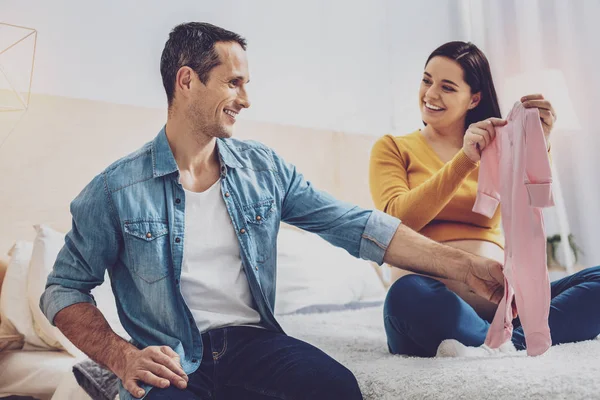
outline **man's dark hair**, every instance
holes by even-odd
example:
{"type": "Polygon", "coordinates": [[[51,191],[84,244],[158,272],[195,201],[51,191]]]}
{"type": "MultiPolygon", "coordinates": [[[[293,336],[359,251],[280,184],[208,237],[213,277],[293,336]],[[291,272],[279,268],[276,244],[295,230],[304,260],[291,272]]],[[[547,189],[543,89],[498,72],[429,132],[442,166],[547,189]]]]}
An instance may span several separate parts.
{"type": "Polygon", "coordinates": [[[181,67],[187,66],[194,70],[202,83],[206,84],[210,71],[221,63],[215,48],[216,42],[236,42],[246,51],[246,40],[238,34],[208,23],[191,22],[178,25],[171,31],[162,53],[160,67],[163,83],[166,92],[169,108],[172,104],[174,96],[176,74],[181,67]]]}

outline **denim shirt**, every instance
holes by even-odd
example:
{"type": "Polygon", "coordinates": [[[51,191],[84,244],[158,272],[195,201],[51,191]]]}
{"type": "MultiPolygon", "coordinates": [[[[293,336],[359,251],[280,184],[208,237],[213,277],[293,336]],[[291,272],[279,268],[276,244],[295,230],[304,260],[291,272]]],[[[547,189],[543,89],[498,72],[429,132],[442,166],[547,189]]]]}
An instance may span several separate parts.
{"type": "MultiPolygon", "coordinates": [[[[179,170],[163,128],[156,138],[134,153],[119,160],[93,179],[71,203],[72,227],[58,256],[40,301],[41,309],[52,324],[57,313],[65,307],[81,302],[96,303],[90,291],[103,282],[106,269],[111,280],[119,317],[133,344],[139,348],[155,345],[168,345],[179,354],[184,371],[189,375],[199,367],[203,352],[201,335],[180,291],[180,280],[185,239],[185,194],[179,179],[179,170]]],[[[255,306],[260,315],[262,326],[273,331],[283,331],[274,316],[277,255],[276,241],[281,220],[316,234],[334,245],[345,249],[354,256],[382,263],[385,251],[400,221],[379,211],[366,210],[337,200],[328,194],[314,188],[298,171],[269,148],[257,142],[232,139],[216,139],[221,168],[221,192],[238,239],[241,258],[255,306]]],[[[134,398],[121,386],[121,399],[134,398]]],[[[147,394],[150,387],[144,385],[147,394]]]]}

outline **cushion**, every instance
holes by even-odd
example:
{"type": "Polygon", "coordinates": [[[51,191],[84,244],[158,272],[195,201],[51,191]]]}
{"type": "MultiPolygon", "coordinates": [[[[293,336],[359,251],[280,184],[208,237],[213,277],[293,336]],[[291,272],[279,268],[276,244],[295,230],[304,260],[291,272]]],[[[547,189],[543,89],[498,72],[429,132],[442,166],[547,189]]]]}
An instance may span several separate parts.
{"type": "Polygon", "coordinates": [[[33,320],[27,297],[27,280],[30,261],[32,255],[33,243],[25,241],[17,241],[9,252],[10,259],[3,284],[0,299],[0,333],[3,337],[3,347],[8,350],[22,347],[26,350],[31,350],[47,348],[46,344],[39,338],[35,331],[33,320]]]}
{"type": "Polygon", "coordinates": [[[66,374],[72,374],[72,367],[78,360],[65,352],[53,351],[10,351],[2,354],[0,358],[0,399],[7,395],[10,399],[21,400],[21,397],[10,397],[12,396],[23,396],[23,400],[30,398],[44,400],[56,399],[61,400],[82,400],[82,397],[52,397],[58,385],[66,374]]]}
{"type": "MultiPolygon", "coordinates": [[[[0,313],[0,352],[6,350],[14,350],[22,348],[24,343],[24,336],[18,333],[18,332],[12,323],[6,318],[3,325],[2,322],[2,316],[0,313]]],[[[8,260],[0,259],[0,298],[2,293],[1,288],[8,266],[8,260]]]]}
{"type": "Polygon", "coordinates": [[[52,269],[58,253],[64,244],[64,236],[44,225],[36,225],[34,227],[37,233],[34,243],[33,252],[28,275],[27,294],[29,304],[33,317],[35,330],[47,349],[65,349],[60,343],[66,340],[58,328],[52,326],[39,307],[40,298],[45,289],[47,278],[52,269]]]}
{"type": "Polygon", "coordinates": [[[382,298],[386,293],[382,283],[370,262],[353,257],[343,249],[333,246],[315,234],[296,229],[285,228],[280,230],[278,238],[278,261],[275,310],[276,314],[289,314],[303,308],[315,305],[335,305],[344,304],[362,300],[382,298]]]}

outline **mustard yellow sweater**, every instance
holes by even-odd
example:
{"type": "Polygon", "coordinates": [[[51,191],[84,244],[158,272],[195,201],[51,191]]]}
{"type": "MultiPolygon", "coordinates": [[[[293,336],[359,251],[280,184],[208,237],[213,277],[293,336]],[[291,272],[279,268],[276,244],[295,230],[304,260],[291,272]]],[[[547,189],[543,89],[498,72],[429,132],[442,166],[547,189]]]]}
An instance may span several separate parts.
{"type": "Polygon", "coordinates": [[[372,150],[370,162],[370,188],[372,197],[377,208],[402,220],[405,225],[438,242],[465,239],[476,239],[488,241],[504,247],[504,240],[500,227],[500,207],[491,219],[472,211],[477,192],[478,164],[471,161],[461,149],[449,162],[443,163],[419,131],[408,135],[396,137],[387,135],[377,141],[372,150]]]}

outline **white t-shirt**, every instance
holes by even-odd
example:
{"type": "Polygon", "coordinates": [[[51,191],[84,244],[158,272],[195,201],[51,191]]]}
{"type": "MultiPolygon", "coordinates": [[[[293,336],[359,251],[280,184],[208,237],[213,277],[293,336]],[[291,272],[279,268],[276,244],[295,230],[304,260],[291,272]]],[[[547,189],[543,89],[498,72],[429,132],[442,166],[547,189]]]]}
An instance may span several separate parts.
{"type": "Polygon", "coordinates": [[[206,191],[198,193],[185,190],[185,235],[181,279],[181,293],[193,316],[200,332],[231,325],[242,325],[259,326],[260,316],[254,307],[247,277],[242,265],[238,240],[224,201],[222,197],[220,179],[206,191]]]}

